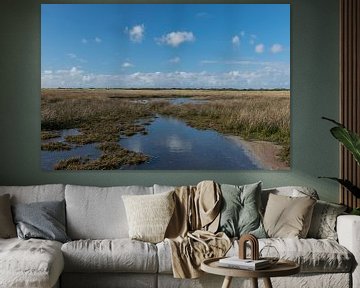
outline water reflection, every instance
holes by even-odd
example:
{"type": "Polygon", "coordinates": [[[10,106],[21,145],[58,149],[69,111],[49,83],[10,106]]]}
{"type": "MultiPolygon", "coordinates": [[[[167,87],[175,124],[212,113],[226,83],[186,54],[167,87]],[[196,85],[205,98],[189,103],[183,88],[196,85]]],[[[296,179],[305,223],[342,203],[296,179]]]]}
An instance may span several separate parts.
{"type": "Polygon", "coordinates": [[[41,169],[49,171],[54,170],[55,164],[62,160],[71,158],[76,157],[88,158],[94,160],[101,156],[101,151],[96,148],[96,144],[85,144],[85,145],[74,148],[68,151],[41,151],[41,169]]]}
{"type": "MultiPolygon", "coordinates": [[[[158,117],[147,127],[148,135],[137,134],[125,139],[120,140],[120,146],[136,152],[141,152],[150,156],[150,161],[144,164],[123,167],[120,169],[135,169],[142,170],[146,169],[173,170],[230,170],[253,169],[261,169],[255,161],[245,151],[239,144],[225,137],[221,134],[211,130],[198,130],[188,126],[187,124],[174,118],[158,117]]],[[[70,151],[41,151],[41,166],[43,170],[53,170],[55,164],[61,160],[68,159],[72,157],[80,157],[92,159],[98,159],[101,155],[101,151],[96,148],[96,144],[88,144],[78,147],[74,146],[70,151]]],[[[61,136],[47,141],[66,142],[64,138],[68,135],[78,135],[80,132],[76,129],[61,130],[61,136]]]]}
{"type": "Polygon", "coordinates": [[[204,99],[196,99],[189,97],[180,97],[176,98],[148,98],[131,100],[130,102],[134,103],[141,104],[145,105],[151,102],[157,102],[166,101],[170,101],[168,102],[175,105],[188,104],[198,104],[208,102],[208,100],[204,99]]]}
{"type": "Polygon", "coordinates": [[[63,129],[65,130],[61,130],[53,131],[58,133],[61,135],[58,137],[47,139],[42,141],[42,143],[59,142],[65,142],[65,137],[68,136],[74,136],[82,134],[77,130],[79,129],[63,129]]]}
{"type": "Polygon", "coordinates": [[[170,136],[166,138],[166,145],[171,153],[182,153],[187,152],[187,153],[191,152],[192,148],[192,143],[190,142],[192,141],[180,139],[178,135],[170,135],[170,136]]]}
{"type": "MultiPolygon", "coordinates": [[[[96,144],[86,144],[81,146],[72,145],[75,146],[71,150],[59,151],[41,151],[41,167],[43,170],[50,171],[54,170],[54,167],[59,161],[71,158],[76,157],[88,158],[94,160],[101,156],[101,151],[96,148],[96,144]]],[[[63,130],[57,131],[60,135],[59,137],[51,138],[52,139],[43,140],[42,143],[57,142],[68,143],[64,140],[66,136],[75,136],[81,134],[78,129],[65,129],[63,130]]]]}
{"type": "Polygon", "coordinates": [[[208,100],[196,99],[195,99],[188,97],[180,97],[178,98],[169,99],[171,100],[169,102],[172,104],[178,105],[191,103],[192,104],[199,104],[203,103],[208,102],[208,100]]]}
{"type": "Polygon", "coordinates": [[[190,170],[195,169],[212,170],[231,169],[235,170],[242,169],[260,169],[253,159],[252,159],[245,153],[244,149],[221,134],[214,131],[206,130],[198,130],[188,126],[183,122],[172,118],[158,117],[148,128],[148,135],[142,135],[138,134],[128,138],[120,140],[121,146],[133,151],[142,152],[150,156],[151,160],[147,163],[129,167],[125,167],[122,169],[160,169],[169,170],[173,169],[190,170]]]}

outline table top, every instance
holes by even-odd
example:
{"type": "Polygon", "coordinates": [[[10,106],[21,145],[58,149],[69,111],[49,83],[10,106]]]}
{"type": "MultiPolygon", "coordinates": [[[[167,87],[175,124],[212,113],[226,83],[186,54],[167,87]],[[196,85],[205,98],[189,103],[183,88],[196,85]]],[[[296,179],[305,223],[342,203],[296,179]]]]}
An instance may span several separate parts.
{"type": "Polygon", "coordinates": [[[299,273],[300,271],[300,266],[294,262],[286,260],[280,260],[275,264],[268,268],[259,270],[249,270],[234,268],[225,267],[219,266],[218,260],[224,257],[214,258],[204,260],[201,265],[201,270],[202,270],[208,273],[213,274],[225,276],[238,277],[251,278],[274,277],[287,276],[299,273]]]}

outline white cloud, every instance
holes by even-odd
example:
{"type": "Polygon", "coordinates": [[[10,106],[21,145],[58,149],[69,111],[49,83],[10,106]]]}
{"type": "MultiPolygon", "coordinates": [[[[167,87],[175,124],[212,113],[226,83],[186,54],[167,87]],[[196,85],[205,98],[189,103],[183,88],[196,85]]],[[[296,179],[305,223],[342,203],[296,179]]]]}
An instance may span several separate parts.
{"type": "Polygon", "coordinates": [[[175,64],[179,63],[181,59],[179,58],[181,57],[176,57],[169,59],[169,62],[175,64]]]}
{"type": "Polygon", "coordinates": [[[245,35],[245,31],[241,31],[240,34],[241,37],[244,37],[245,35]]]}
{"type": "Polygon", "coordinates": [[[89,41],[85,38],[82,38],[81,41],[83,44],[87,44],[88,42],[89,41]]]}
{"type": "Polygon", "coordinates": [[[176,87],[183,88],[260,88],[289,88],[290,76],[290,68],[289,64],[278,62],[259,62],[259,65],[253,67],[234,69],[224,72],[216,73],[204,72],[186,72],[182,71],[168,72],[151,72],[149,73],[139,72],[127,74],[101,74],[87,73],[77,67],[73,67],[67,70],[59,70],[50,72],[48,71],[43,71],[41,77],[41,84],[43,88],[72,87],[93,87],[104,88],[108,87],[119,88],[172,88],[176,87]]]}
{"type": "Polygon", "coordinates": [[[141,43],[144,37],[145,30],[145,26],[143,24],[139,25],[136,25],[131,28],[126,27],[124,32],[128,34],[130,39],[132,42],[141,43]]]}
{"type": "Polygon", "coordinates": [[[127,68],[134,67],[134,65],[132,63],[128,62],[124,62],[122,65],[123,68],[127,68]]]}
{"type": "Polygon", "coordinates": [[[236,47],[240,45],[240,40],[239,36],[236,35],[232,37],[232,42],[233,46],[237,46],[236,47]]]}
{"type": "Polygon", "coordinates": [[[255,52],[260,54],[264,52],[265,47],[264,44],[261,43],[261,44],[256,45],[255,48],[255,52]]]}
{"type": "Polygon", "coordinates": [[[257,35],[253,34],[252,35],[251,33],[249,43],[252,45],[256,44],[255,43],[256,38],[257,40],[257,35]]]}
{"type": "Polygon", "coordinates": [[[162,36],[162,37],[155,39],[158,44],[163,44],[168,45],[173,47],[177,47],[183,43],[186,42],[191,42],[195,41],[195,37],[193,33],[191,32],[181,31],[177,31],[179,32],[172,32],[162,36]]]}
{"type": "Polygon", "coordinates": [[[98,37],[95,37],[94,41],[97,43],[101,43],[102,41],[102,39],[98,37]]]}
{"type": "Polygon", "coordinates": [[[276,44],[278,43],[274,44],[273,44],[270,50],[271,50],[271,52],[275,54],[275,53],[279,53],[283,51],[283,46],[280,44],[276,44]]]}
{"type": "Polygon", "coordinates": [[[262,62],[246,60],[202,60],[200,63],[204,65],[212,64],[229,65],[253,65],[257,66],[262,65],[266,65],[272,62],[262,62]]]}

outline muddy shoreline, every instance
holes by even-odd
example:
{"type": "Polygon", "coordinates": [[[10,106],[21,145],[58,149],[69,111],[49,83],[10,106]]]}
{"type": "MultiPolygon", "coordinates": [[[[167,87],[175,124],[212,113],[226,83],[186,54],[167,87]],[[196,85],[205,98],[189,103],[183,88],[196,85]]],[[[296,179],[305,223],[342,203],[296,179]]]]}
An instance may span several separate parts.
{"type": "Polygon", "coordinates": [[[245,140],[238,136],[226,136],[230,139],[236,143],[241,147],[245,149],[246,153],[251,156],[259,166],[264,169],[269,170],[289,170],[290,168],[285,162],[281,161],[277,155],[279,154],[282,148],[281,146],[268,141],[258,141],[260,140],[253,141],[249,141],[245,140]]]}

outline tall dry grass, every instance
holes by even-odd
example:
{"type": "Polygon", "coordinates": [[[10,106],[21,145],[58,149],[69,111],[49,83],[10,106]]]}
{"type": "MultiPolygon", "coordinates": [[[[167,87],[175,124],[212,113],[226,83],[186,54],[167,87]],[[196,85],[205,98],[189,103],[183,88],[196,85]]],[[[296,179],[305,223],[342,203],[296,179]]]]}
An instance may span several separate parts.
{"type": "Polygon", "coordinates": [[[192,126],[203,129],[212,128],[221,132],[234,135],[240,135],[249,139],[256,139],[274,141],[284,143],[290,134],[290,100],[283,97],[273,97],[269,99],[265,97],[245,97],[240,99],[223,101],[216,101],[203,104],[184,104],[180,109],[175,109],[170,105],[164,106],[159,109],[160,113],[177,117],[183,119],[192,126]]]}

